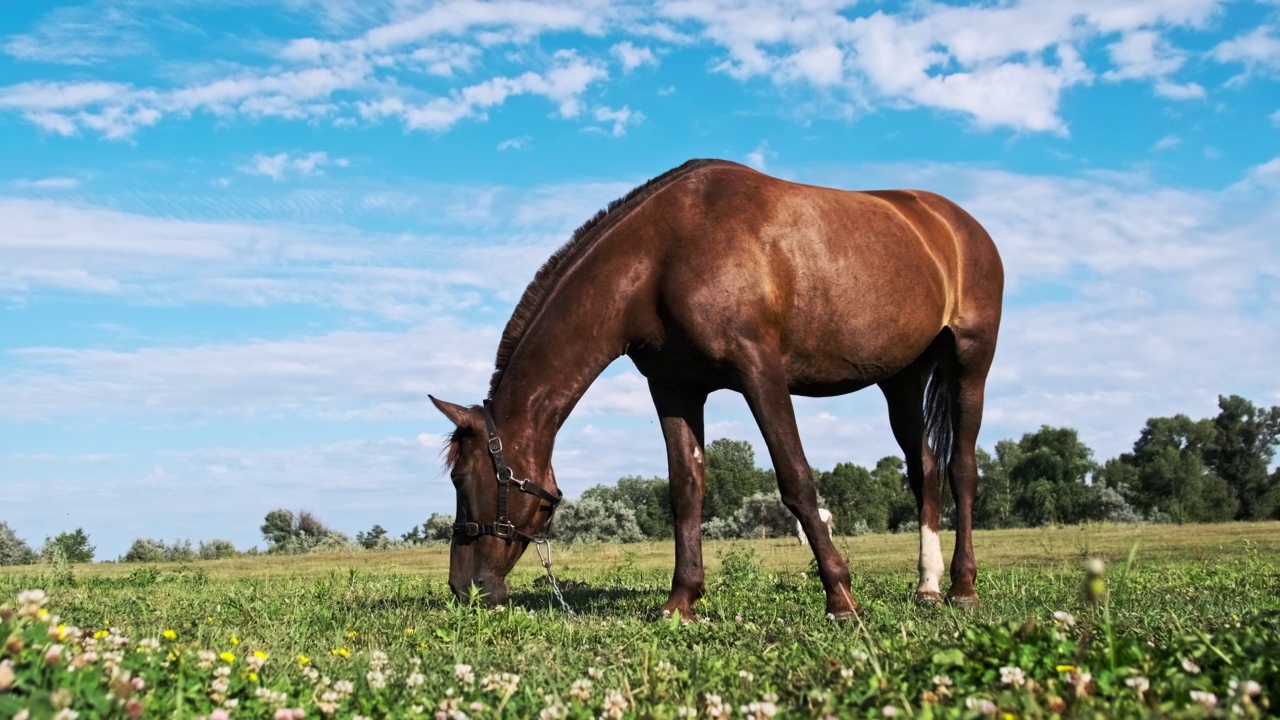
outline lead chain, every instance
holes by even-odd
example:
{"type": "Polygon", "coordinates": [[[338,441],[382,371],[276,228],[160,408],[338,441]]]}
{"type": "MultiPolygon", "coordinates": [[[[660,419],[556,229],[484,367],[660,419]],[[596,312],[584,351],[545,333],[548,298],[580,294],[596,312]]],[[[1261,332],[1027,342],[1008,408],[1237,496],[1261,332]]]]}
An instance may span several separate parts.
{"type": "Polygon", "coordinates": [[[538,538],[534,540],[536,550],[549,579],[554,593],[562,608],[568,615],[572,616],[576,615],[566,602],[558,585],[558,583],[551,570],[551,560],[552,560],[550,540],[545,538],[538,538]],[[546,547],[546,552],[544,557],[543,548],[544,544],[546,547]]]}

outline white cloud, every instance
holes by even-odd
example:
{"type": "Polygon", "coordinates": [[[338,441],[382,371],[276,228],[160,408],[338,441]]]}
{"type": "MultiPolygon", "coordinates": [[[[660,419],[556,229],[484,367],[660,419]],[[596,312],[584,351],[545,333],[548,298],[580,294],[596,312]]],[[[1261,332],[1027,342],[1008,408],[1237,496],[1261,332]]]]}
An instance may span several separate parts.
{"type": "Polygon", "coordinates": [[[330,164],[340,167],[345,167],[350,163],[344,158],[330,159],[326,152],[319,151],[293,156],[287,153],[279,153],[274,155],[254,154],[251,163],[240,168],[242,173],[265,176],[277,181],[282,181],[289,172],[302,176],[307,176],[321,173],[321,168],[330,164]]]}
{"type": "Polygon", "coordinates": [[[611,53],[619,59],[625,72],[630,72],[644,65],[658,65],[658,60],[650,48],[646,47],[637,47],[629,41],[625,41],[611,46],[611,53]]]}
{"type": "Polygon", "coordinates": [[[79,179],[71,177],[59,176],[54,176],[33,180],[20,180],[14,181],[14,185],[21,188],[27,188],[41,190],[67,190],[76,189],[80,184],[79,179]]]}
{"type": "Polygon", "coordinates": [[[3,51],[15,60],[72,65],[91,65],[117,58],[148,53],[153,49],[142,28],[143,23],[123,8],[100,4],[55,8],[44,15],[29,33],[12,35],[4,42],[3,51]]]}
{"type": "Polygon", "coordinates": [[[1237,83],[1250,73],[1265,72],[1275,72],[1280,69],[1280,38],[1275,27],[1267,26],[1260,26],[1249,32],[1218,44],[1210,51],[1210,56],[1218,62],[1244,65],[1246,75],[1236,78],[1237,83]]]}
{"type": "Polygon", "coordinates": [[[628,126],[641,123],[645,119],[643,114],[638,111],[634,111],[625,105],[621,108],[615,109],[604,106],[597,108],[594,112],[595,121],[612,124],[609,134],[614,137],[621,137],[625,135],[628,126]]]}
{"type": "Polygon", "coordinates": [[[1164,136],[1158,140],[1152,148],[1152,150],[1157,152],[1175,149],[1183,144],[1183,139],[1176,135],[1170,134],[1164,136]]]}
{"type": "Polygon", "coordinates": [[[768,140],[762,140],[753,151],[749,152],[744,158],[745,162],[752,167],[761,171],[765,171],[767,167],[767,158],[773,154],[769,149],[768,140]]]}
{"type": "Polygon", "coordinates": [[[510,150],[518,150],[527,148],[531,140],[530,136],[525,135],[504,140],[498,143],[497,150],[501,151],[510,150]]]}

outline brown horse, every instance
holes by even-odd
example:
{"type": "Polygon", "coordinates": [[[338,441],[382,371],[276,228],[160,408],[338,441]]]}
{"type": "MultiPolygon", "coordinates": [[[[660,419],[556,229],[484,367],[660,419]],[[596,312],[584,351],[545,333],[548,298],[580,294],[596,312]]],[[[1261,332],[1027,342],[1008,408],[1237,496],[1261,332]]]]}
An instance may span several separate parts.
{"type": "Polygon", "coordinates": [[[505,577],[548,521],[560,496],[551,463],[555,435],[587,388],[610,363],[625,353],[647,379],[666,442],[676,531],[674,581],[663,611],[687,616],[704,589],[700,518],[704,492],[704,405],[709,392],[727,388],[743,393],[767,444],[783,500],[812,541],[830,615],[843,619],[857,612],[848,567],[820,521],[812,470],[803,452],[790,395],[835,396],[878,384],[887,399],[891,428],[903,451],[919,511],[920,539],[918,603],[941,604],[942,555],[937,532],[942,477],[948,476],[958,513],[948,601],[964,608],[976,607],[976,565],[971,542],[971,511],[978,483],[975,455],[986,379],[996,345],[1003,290],[1003,267],[991,238],[971,216],[943,197],[920,191],[853,192],[791,183],[727,161],[695,159],[642,185],[592,218],[536,273],[504,330],[485,406],[466,407],[431,399],[456,426],[447,454],[458,502],[450,569],[450,588],[463,599],[473,582],[493,604],[506,603],[505,577]]]}

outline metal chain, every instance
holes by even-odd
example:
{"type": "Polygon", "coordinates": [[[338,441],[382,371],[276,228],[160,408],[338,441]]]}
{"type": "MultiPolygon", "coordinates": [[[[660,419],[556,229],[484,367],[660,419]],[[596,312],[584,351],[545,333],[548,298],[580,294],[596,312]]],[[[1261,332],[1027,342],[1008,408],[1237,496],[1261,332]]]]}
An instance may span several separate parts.
{"type": "Polygon", "coordinates": [[[534,541],[536,550],[549,579],[554,593],[562,608],[568,615],[572,616],[576,615],[573,610],[569,607],[563,596],[556,579],[551,571],[552,557],[550,540],[545,538],[535,538],[534,541]],[[543,549],[544,544],[546,549],[544,557],[543,549]]]}

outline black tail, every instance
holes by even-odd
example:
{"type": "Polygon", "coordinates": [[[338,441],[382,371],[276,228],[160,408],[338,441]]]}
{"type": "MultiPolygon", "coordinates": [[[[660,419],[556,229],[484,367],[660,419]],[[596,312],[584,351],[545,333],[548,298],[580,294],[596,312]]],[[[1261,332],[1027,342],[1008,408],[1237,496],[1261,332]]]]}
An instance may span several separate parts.
{"type": "Polygon", "coordinates": [[[948,468],[954,452],[954,421],[957,413],[958,389],[955,350],[955,338],[950,329],[944,329],[934,344],[937,362],[926,387],[924,403],[924,414],[925,430],[935,461],[938,478],[942,485],[943,495],[947,494],[950,485],[946,481],[948,468]]]}

